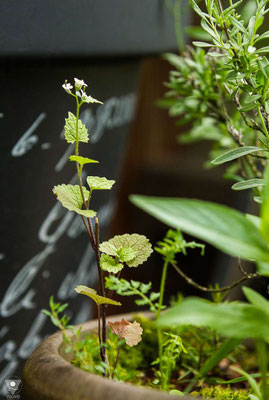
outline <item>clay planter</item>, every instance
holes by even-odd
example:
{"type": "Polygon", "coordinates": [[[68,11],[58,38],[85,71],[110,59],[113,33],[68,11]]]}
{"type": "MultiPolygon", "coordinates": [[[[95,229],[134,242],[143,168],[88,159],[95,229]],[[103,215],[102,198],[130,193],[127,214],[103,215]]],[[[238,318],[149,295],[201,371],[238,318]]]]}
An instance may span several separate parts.
{"type": "MultiPolygon", "coordinates": [[[[21,393],[21,398],[25,400],[107,400],[111,399],[116,400],[163,400],[177,398],[166,393],[154,390],[141,388],[127,383],[116,382],[103,377],[91,374],[71,365],[68,361],[68,356],[64,351],[64,347],[62,343],[62,332],[59,331],[44,340],[32,354],[25,365],[23,375],[23,389],[21,393]]],[[[89,331],[97,328],[97,320],[82,324],[82,332],[89,331]]],[[[132,321],[132,314],[125,314],[120,316],[108,317],[109,321],[116,321],[122,318],[132,321]]],[[[184,396],[184,400],[189,399],[184,396]]],[[[193,396],[191,400],[195,400],[193,396]]]]}

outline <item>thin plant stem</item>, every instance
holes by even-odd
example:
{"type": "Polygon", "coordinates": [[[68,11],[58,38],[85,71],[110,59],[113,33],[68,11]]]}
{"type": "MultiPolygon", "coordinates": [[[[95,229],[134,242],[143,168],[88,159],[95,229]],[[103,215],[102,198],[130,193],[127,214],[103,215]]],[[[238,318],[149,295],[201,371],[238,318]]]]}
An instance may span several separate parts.
{"type": "MultiPolygon", "coordinates": [[[[97,216],[95,219],[96,247],[95,251],[96,253],[96,258],[99,277],[99,288],[101,295],[101,296],[105,297],[104,281],[103,272],[100,266],[100,252],[99,245],[100,241],[99,232],[99,222],[97,216]]],[[[105,347],[103,346],[106,342],[106,305],[102,303],[101,308],[102,329],[102,349],[103,347],[102,354],[103,355],[102,359],[105,363],[106,360],[105,347]]]]}
{"type": "Polygon", "coordinates": [[[100,354],[102,360],[102,347],[101,330],[101,319],[100,310],[100,306],[101,305],[97,304],[97,309],[98,325],[98,336],[100,348],[100,354]]]}
{"type": "Polygon", "coordinates": [[[194,281],[183,272],[175,263],[171,262],[171,264],[174,268],[181,276],[181,277],[185,279],[187,283],[191,285],[197,289],[203,291],[203,292],[216,293],[224,292],[228,291],[232,289],[241,283],[247,280],[260,277],[258,273],[250,273],[244,272],[243,276],[241,278],[234,282],[230,285],[220,288],[210,288],[203,286],[199,284],[194,281]]]}
{"type": "Polygon", "coordinates": [[[122,347],[118,346],[117,353],[114,365],[113,370],[111,377],[112,380],[114,377],[115,371],[118,363],[120,350],[120,348],[122,347]]]}
{"type": "MultiPolygon", "coordinates": [[[[165,285],[167,273],[167,271],[169,263],[168,259],[165,259],[162,273],[160,289],[160,294],[157,312],[156,313],[156,321],[158,321],[159,320],[163,304],[165,285]]],[[[161,329],[157,323],[157,335],[158,339],[159,357],[159,361],[161,376],[162,386],[162,388],[165,383],[164,380],[164,375],[162,369],[162,357],[163,353],[162,342],[162,334],[161,329]]]]}

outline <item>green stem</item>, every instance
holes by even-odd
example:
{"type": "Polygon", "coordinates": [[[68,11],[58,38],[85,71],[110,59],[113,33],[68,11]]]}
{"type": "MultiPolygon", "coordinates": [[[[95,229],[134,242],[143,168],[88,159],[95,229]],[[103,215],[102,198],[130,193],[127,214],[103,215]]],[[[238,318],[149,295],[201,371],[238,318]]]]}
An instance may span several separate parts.
{"type": "MultiPolygon", "coordinates": [[[[96,249],[95,247],[97,265],[99,277],[99,288],[101,295],[101,296],[105,297],[104,279],[103,272],[103,271],[100,266],[100,251],[99,246],[100,242],[99,235],[99,222],[97,216],[95,220],[96,242],[96,249]]],[[[102,330],[102,336],[101,334],[102,342],[102,361],[106,362],[106,353],[105,346],[104,346],[106,342],[106,305],[102,303],[101,308],[102,330]]]]}
{"type": "MultiPolygon", "coordinates": [[[[156,313],[156,321],[158,322],[162,310],[164,294],[167,271],[169,263],[168,259],[165,259],[163,267],[161,282],[160,289],[160,294],[157,312],[156,313]]],[[[157,335],[158,339],[159,357],[159,361],[161,376],[161,378],[162,388],[165,384],[164,379],[165,377],[162,370],[162,357],[163,353],[162,344],[162,333],[160,328],[158,324],[157,325],[157,335]]]]}
{"type": "Polygon", "coordinates": [[[267,384],[267,371],[268,363],[267,352],[267,348],[266,344],[263,340],[259,340],[257,343],[257,348],[259,361],[259,365],[261,374],[261,378],[262,396],[263,400],[268,400],[269,398],[269,387],[267,384]]]}
{"type": "Polygon", "coordinates": [[[258,112],[262,125],[264,133],[267,138],[268,139],[269,139],[269,135],[265,124],[264,119],[261,112],[261,108],[262,107],[258,106],[258,112]]]}
{"type": "Polygon", "coordinates": [[[113,369],[112,376],[111,374],[111,379],[115,378],[114,377],[115,372],[117,365],[119,357],[120,350],[120,346],[118,346],[116,358],[113,369]]]}

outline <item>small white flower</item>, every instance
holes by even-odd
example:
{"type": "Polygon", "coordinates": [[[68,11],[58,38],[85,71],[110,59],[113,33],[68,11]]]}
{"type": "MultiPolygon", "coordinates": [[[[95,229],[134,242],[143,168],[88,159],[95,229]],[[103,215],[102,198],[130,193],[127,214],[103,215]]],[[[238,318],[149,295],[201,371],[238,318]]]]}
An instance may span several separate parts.
{"type": "Polygon", "coordinates": [[[72,91],[73,87],[70,83],[65,82],[62,86],[65,91],[69,94],[71,94],[71,89],[72,91]]]}
{"type": "Polygon", "coordinates": [[[77,91],[81,89],[83,87],[87,87],[88,85],[82,80],[80,80],[76,78],[74,78],[75,83],[75,87],[77,91]]]}
{"type": "Polygon", "coordinates": [[[256,50],[256,48],[252,46],[249,46],[248,48],[248,52],[251,54],[255,52],[256,50]]]}
{"type": "Polygon", "coordinates": [[[80,91],[76,91],[76,95],[79,97],[83,96],[82,95],[80,91]]]}
{"type": "Polygon", "coordinates": [[[100,101],[99,101],[91,96],[86,94],[87,93],[83,92],[81,97],[84,102],[89,103],[97,103],[104,104],[100,101]]]}

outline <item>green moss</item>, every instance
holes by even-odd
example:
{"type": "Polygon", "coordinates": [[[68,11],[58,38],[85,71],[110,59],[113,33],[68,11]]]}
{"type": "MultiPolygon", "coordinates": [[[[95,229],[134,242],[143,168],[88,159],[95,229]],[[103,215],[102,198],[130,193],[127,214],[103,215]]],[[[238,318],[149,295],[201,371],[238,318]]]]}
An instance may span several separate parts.
{"type": "Polygon", "coordinates": [[[242,389],[234,391],[229,387],[216,386],[214,387],[208,387],[204,388],[199,391],[195,391],[190,394],[193,396],[198,397],[202,397],[207,399],[211,399],[215,398],[219,400],[250,400],[250,396],[251,392],[248,390],[242,390],[242,389]]]}

